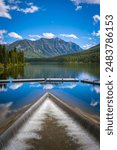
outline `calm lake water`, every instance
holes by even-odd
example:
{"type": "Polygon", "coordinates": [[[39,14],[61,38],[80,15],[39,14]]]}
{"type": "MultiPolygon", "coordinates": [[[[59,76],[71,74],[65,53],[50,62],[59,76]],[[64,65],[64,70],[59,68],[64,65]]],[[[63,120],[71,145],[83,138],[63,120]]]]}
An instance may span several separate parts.
{"type": "Polygon", "coordinates": [[[41,64],[36,63],[34,64],[28,64],[23,67],[17,68],[17,67],[3,71],[4,70],[0,70],[0,79],[15,78],[32,78],[51,77],[76,77],[82,79],[99,79],[100,77],[100,66],[97,64],[66,64],[48,63],[39,63],[41,64]]]}
{"type": "Polygon", "coordinates": [[[10,83],[4,86],[4,85],[1,86],[0,91],[0,107],[3,115],[8,115],[6,114],[10,112],[10,110],[16,110],[23,107],[24,106],[34,102],[40,98],[40,96],[46,92],[50,92],[54,94],[60,98],[76,106],[77,106],[87,112],[95,115],[95,114],[99,116],[100,104],[100,86],[96,86],[82,83],[78,82],[78,83],[67,82],[69,83],[50,84],[31,83],[10,83]],[[5,113],[2,112],[5,111],[5,113]]]}
{"type": "MultiPolygon", "coordinates": [[[[99,115],[100,109],[100,86],[82,83],[79,82],[75,83],[70,82],[66,83],[58,83],[54,84],[48,83],[43,84],[36,82],[38,83],[11,83],[3,85],[4,84],[0,84],[0,112],[1,118],[5,118],[12,110],[16,111],[16,110],[34,102],[40,98],[44,93],[49,91],[50,92],[54,94],[60,98],[78,107],[89,113],[100,116],[99,115]]],[[[83,64],[85,65],[71,64],[66,65],[60,64],[54,64],[51,63],[47,64],[38,64],[26,65],[24,68],[20,68],[20,70],[16,70],[19,68],[15,68],[11,70],[7,70],[5,74],[3,73],[2,72],[0,78],[31,78],[50,77],[76,77],[80,79],[90,79],[88,80],[100,79],[99,66],[100,65],[89,65],[83,64]]]]}

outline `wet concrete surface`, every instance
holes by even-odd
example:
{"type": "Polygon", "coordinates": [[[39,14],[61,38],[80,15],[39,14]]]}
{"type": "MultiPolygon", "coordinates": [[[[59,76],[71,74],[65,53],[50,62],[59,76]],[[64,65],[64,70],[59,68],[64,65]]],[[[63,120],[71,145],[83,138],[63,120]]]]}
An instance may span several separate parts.
{"type": "Polygon", "coordinates": [[[76,150],[78,148],[80,150],[82,150],[82,145],[80,144],[75,143],[72,138],[67,135],[65,128],[65,126],[62,126],[58,125],[57,120],[54,118],[48,115],[47,116],[47,117],[43,124],[42,123],[43,128],[39,133],[39,134],[41,137],[42,138],[38,140],[32,139],[33,140],[28,140],[27,143],[32,146],[31,150],[76,150]]]}
{"type": "Polygon", "coordinates": [[[48,97],[45,100],[38,108],[29,118],[13,137],[2,150],[99,150],[99,144],[93,136],[89,133],[76,121],[65,111],[61,108],[48,97]]]}

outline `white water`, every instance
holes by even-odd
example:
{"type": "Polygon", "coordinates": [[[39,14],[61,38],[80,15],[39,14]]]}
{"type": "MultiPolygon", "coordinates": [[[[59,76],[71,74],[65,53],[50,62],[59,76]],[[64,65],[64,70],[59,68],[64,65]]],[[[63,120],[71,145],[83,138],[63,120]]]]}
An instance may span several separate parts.
{"type": "Polygon", "coordinates": [[[85,150],[99,150],[99,143],[86,131],[82,128],[80,124],[79,124],[71,117],[64,111],[48,98],[43,102],[43,103],[28,120],[21,128],[15,136],[9,141],[7,145],[3,150],[27,150],[31,148],[32,147],[27,144],[26,145],[26,141],[30,139],[38,139],[38,140],[42,137],[35,133],[38,131],[42,130],[42,124],[46,118],[48,113],[49,117],[50,116],[54,117],[57,121],[58,125],[63,126],[65,126],[66,131],[68,136],[72,137],[74,141],[75,142],[82,145],[82,149],[85,150]]]}

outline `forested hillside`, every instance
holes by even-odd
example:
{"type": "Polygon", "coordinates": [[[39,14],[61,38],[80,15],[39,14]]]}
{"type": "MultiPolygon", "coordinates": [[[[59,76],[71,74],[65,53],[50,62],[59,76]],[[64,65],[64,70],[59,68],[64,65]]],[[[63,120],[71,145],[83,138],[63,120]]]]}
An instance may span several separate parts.
{"type": "Polygon", "coordinates": [[[15,48],[12,50],[7,51],[9,50],[7,50],[5,45],[0,45],[0,68],[7,68],[11,66],[17,66],[25,64],[24,63],[24,52],[22,51],[17,51],[17,49],[15,48]]]}
{"type": "Polygon", "coordinates": [[[73,63],[71,62],[86,63],[100,63],[100,45],[97,45],[87,50],[84,50],[84,51],[73,54],[64,55],[50,58],[46,58],[34,59],[26,59],[26,61],[31,62],[61,62],[65,63],[63,62],[67,63],[65,62],[70,63],[70,62],[73,63]]]}

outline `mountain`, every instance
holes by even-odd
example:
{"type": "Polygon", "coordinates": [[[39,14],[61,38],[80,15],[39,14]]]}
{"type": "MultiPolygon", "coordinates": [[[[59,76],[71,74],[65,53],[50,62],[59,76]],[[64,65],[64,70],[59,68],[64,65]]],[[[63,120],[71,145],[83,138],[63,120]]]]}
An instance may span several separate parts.
{"type": "Polygon", "coordinates": [[[92,47],[87,50],[82,51],[74,54],[69,54],[62,56],[54,57],[52,61],[67,62],[72,62],[87,63],[100,63],[100,44],[97,45],[92,47]]]}
{"type": "Polygon", "coordinates": [[[16,46],[17,50],[23,50],[25,55],[25,58],[46,58],[58,56],[67,54],[71,54],[76,53],[82,51],[82,48],[78,45],[72,42],[67,42],[61,39],[57,38],[48,39],[44,38],[42,38],[40,39],[35,41],[27,40],[20,40],[13,43],[7,46],[8,49],[10,50],[15,48],[16,46]]]}
{"type": "Polygon", "coordinates": [[[63,55],[54,57],[46,58],[38,58],[26,59],[27,62],[58,62],[73,63],[71,62],[75,63],[73,62],[82,63],[100,63],[100,44],[97,45],[92,47],[87,50],[82,51],[72,54],[63,55]]]}

